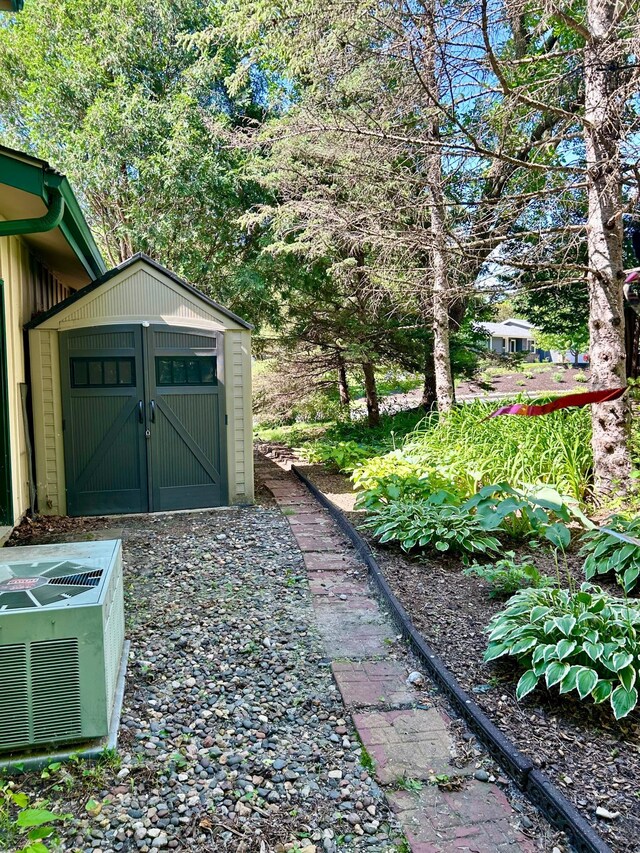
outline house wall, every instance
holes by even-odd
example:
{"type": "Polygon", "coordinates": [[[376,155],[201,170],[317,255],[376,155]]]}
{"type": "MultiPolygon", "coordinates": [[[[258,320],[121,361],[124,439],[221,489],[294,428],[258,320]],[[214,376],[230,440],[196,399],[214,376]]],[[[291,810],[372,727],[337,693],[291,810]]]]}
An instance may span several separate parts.
{"type": "Polygon", "coordinates": [[[229,503],[251,503],[254,497],[253,478],[251,393],[251,339],[249,331],[237,326],[228,318],[190,294],[170,279],[140,262],[29,332],[31,356],[32,389],[38,507],[43,514],[66,514],[59,348],[58,333],[70,329],[127,323],[167,324],[185,327],[214,329],[224,332],[225,403],[227,418],[227,459],[229,503]]]}
{"type": "Polygon", "coordinates": [[[29,507],[29,462],[25,423],[22,412],[21,385],[28,384],[24,326],[35,314],[47,309],[69,295],[71,291],[63,285],[38,261],[30,254],[25,243],[18,237],[0,237],[0,278],[4,283],[7,353],[8,398],[13,499],[13,519],[16,523],[29,507]]]}

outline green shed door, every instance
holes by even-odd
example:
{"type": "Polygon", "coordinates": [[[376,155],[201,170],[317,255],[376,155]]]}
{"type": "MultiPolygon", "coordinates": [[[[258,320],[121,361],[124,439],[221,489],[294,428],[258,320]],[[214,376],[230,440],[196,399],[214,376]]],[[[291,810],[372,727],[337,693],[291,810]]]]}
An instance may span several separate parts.
{"type": "Polygon", "coordinates": [[[220,333],[160,326],[150,327],[122,325],[72,331],[60,334],[67,506],[70,516],[188,509],[221,505],[227,503],[222,337],[220,333]]]}
{"type": "Polygon", "coordinates": [[[60,334],[67,509],[69,515],[90,515],[147,511],[149,507],[148,494],[148,473],[144,415],[144,363],[140,327],[123,325],[71,331],[60,334]]]}
{"type": "Polygon", "coordinates": [[[217,506],[227,503],[225,460],[224,395],[222,361],[223,356],[218,346],[223,336],[196,330],[154,326],[145,330],[148,343],[147,378],[148,415],[150,422],[150,506],[153,511],[217,506]]]}

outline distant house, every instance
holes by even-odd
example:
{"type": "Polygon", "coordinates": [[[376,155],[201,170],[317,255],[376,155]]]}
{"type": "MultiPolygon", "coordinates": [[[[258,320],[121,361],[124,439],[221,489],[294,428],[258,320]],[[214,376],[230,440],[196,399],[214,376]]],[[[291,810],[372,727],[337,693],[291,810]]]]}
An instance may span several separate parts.
{"type": "Polygon", "coordinates": [[[533,324],[525,320],[511,318],[498,323],[485,322],[478,327],[487,334],[488,341],[487,348],[498,354],[535,353],[535,330],[533,324]]]}
{"type": "Polygon", "coordinates": [[[589,365],[589,353],[562,352],[554,350],[543,350],[536,346],[536,330],[532,323],[521,319],[511,318],[498,323],[486,322],[478,325],[479,330],[485,332],[487,336],[487,348],[500,355],[523,354],[527,361],[546,361],[558,364],[569,363],[576,365],[589,365]]]}

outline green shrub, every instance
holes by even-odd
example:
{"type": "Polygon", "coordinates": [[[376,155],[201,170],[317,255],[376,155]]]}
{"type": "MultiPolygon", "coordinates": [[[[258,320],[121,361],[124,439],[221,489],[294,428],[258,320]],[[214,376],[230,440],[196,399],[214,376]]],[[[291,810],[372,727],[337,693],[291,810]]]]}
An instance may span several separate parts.
{"type": "Polygon", "coordinates": [[[635,685],[640,663],[640,611],[627,600],[610,596],[597,587],[584,582],[578,592],[552,588],[521,590],[510,599],[505,609],[494,617],[487,628],[489,639],[485,662],[508,656],[514,657],[526,670],[518,682],[516,696],[520,700],[535,688],[542,679],[549,690],[557,685],[561,694],[576,691],[581,699],[591,696],[597,704],[609,700],[616,719],[622,719],[635,708],[638,698],[635,685]]]}
{"type": "Polygon", "coordinates": [[[362,490],[375,489],[379,483],[390,477],[408,478],[413,477],[419,478],[428,470],[426,466],[417,464],[404,456],[401,451],[395,450],[383,455],[374,456],[360,463],[354,470],[351,477],[355,489],[362,490]]]}
{"type": "Polygon", "coordinates": [[[564,373],[560,372],[554,372],[552,376],[553,380],[559,383],[563,383],[565,381],[565,377],[564,373]]]}
{"type": "Polygon", "coordinates": [[[583,371],[579,371],[575,373],[574,378],[575,382],[581,383],[585,383],[589,380],[587,376],[583,371]]]}
{"type": "Polygon", "coordinates": [[[345,441],[331,442],[324,439],[308,443],[302,447],[296,449],[298,453],[312,463],[323,463],[328,464],[344,472],[351,472],[362,460],[366,459],[378,449],[367,446],[354,441],[345,441]]]}
{"type": "MultiPolygon", "coordinates": [[[[354,470],[351,478],[356,490],[374,492],[390,478],[407,481],[411,484],[419,480],[428,485],[418,487],[416,491],[422,496],[442,490],[458,495],[462,498],[468,496],[469,483],[467,477],[462,481],[452,478],[448,469],[437,466],[428,466],[406,455],[400,450],[394,450],[382,456],[375,456],[359,464],[354,470]]],[[[409,484],[407,494],[411,494],[413,487],[409,484]]]]}
{"type": "Polygon", "coordinates": [[[469,561],[469,557],[478,554],[494,554],[500,551],[500,543],[485,527],[481,526],[474,514],[455,505],[455,497],[445,492],[437,492],[424,501],[394,501],[373,511],[362,526],[371,530],[381,543],[394,541],[399,543],[403,550],[430,549],[443,553],[450,552],[459,555],[466,565],[469,561]]]}
{"type": "Polygon", "coordinates": [[[435,473],[418,476],[414,474],[400,476],[395,474],[377,480],[375,485],[357,495],[355,505],[357,509],[376,509],[396,501],[413,501],[426,500],[433,494],[441,490],[445,490],[448,484],[435,473]]]}
{"type": "Polygon", "coordinates": [[[516,562],[514,552],[507,552],[504,558],[500,559],[493,565],[473,565],[464,571],[465,575],[478,577],[489,585],[491,598],[505,598],[522,589],[529,588],[539,588],[551,585],[552,581],[546,576],[540,573],[533,563],[525,561],[516,562]]]}
{"type": "MultiPolygon", "coordinates": [[[[587,581],[597,575],[615,574],[618,582],[627,594],[633,589],[640,575],[640,547],[631,542],[624,541],[602,530],[595,529],[586,533],[582,540],[584,544],[580,550],[580,555],[585,556],[584,569],[587,581]]],[[[640,538],[640,517],[630,520],[615,514],[603,526],[630,537],[640,538]]]]}

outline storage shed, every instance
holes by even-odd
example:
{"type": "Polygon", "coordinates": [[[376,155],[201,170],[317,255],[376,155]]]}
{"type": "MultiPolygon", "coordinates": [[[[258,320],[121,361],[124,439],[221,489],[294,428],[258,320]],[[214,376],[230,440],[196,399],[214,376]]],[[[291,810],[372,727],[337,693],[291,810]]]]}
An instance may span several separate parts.
{"type": "Polygon", "coordinates": [[[251,388],[251,326],[148,257],[138,254],[28,323],[32,383],[31,387],[38,509],[45,515],[83,515],[176,510],[250,503],[253,499],[251,388]]]}

